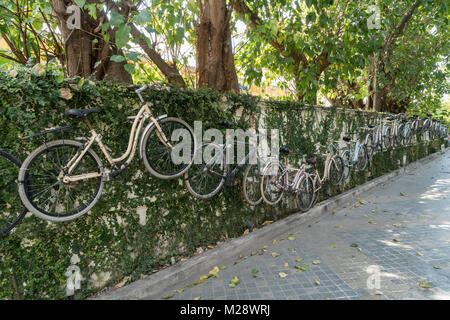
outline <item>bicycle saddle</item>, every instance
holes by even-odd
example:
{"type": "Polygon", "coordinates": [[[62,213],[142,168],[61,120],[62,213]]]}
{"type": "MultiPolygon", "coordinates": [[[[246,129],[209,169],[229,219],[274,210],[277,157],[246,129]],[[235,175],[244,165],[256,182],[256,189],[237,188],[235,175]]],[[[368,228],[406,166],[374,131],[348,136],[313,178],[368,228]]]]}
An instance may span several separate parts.
{"type": "Polygon", "coordinates": [[[316,164],[317,160],[317,156],[314,156],[306,160],[307,163],[311,165],[312,165],[316,164]]]}
{"type": "Polygon", "coordinates": [[[346,136],[345,135],[342,139],[347,142],[350,142],[351,141],[351,137],[346,136]]]}
{"type": "Polygon", "coordinates": [[[71,118],[82,120],[86,119],[87,116],[92,113],[97,113],[101,112],[97,109],[93,108],[89,109],[69,109],[65,111],[65,115],[71,118]]]}
{"type": "Polygon", "coordinates": [[[227,120],[221,120],[217,123],[220,125],[226,128],[232,128],[234,125],[235,124],[227,120]]]}
{"type": "Polygon", "coordinates": [[[290,149],[283,147],[279,149],[279,151],[281,154],[288,155],[290,153],[291,153],[290,149]]]}
{"type": "Polygon", "coordinates": [[[371,128],[375,128],[375,125],[371,124],[369,124],[368,127],[371,128]]]}

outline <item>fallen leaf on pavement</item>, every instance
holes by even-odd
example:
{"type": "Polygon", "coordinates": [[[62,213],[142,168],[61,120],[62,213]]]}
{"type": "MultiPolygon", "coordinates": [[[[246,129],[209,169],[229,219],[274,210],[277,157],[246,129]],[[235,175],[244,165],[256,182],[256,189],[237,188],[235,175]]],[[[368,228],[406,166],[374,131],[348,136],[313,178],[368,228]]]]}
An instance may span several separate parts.
{"type": "Polygon", "coordinates": [[[236,275],[231,281],[230,279],[229,287],[232,288],[233,288],[240,283],[240,281],[238,277],[236,275]]]}
{"type": "Polygon", "coordinates": [[[279,273],[280,278],[284,278],[288,276],[286,273],[282,272],[279,273]]]}
{"type": "Polygon", "coordinates": [[[383,293],[381,291],[377,290],[375,290],[374,293],[376,295],[383,295],[383,293]]]}
{"type": "Polygon", "coordinates": [[[301,265],[297,265],[294,267],[301,271],[308,271],[309,269],[309,265],[305,264],[301,265]]]}
{"type": "Polygon", "coordinates": [[[430,283],[420,282],[419,286],[423,288],[433,288],[433,285],[430,283]]]}

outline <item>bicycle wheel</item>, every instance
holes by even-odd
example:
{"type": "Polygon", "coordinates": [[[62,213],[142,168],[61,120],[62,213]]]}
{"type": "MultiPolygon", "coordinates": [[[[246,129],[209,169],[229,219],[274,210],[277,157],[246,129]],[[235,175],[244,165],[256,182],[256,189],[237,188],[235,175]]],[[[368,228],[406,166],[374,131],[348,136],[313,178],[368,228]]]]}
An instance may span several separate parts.
{"type": "Polygon", "coordinates": [[[202,161],[198,164],[196,163],[192,164],[188,171],[184,175],[184,180],[187,190],[194,196],[201,199],[208,199],[216,195],[222,188],[224,184],[227,171],[227,167],[225,161],[225,156],[221,147],[212,143],[204,143],[197,152],[201,152],[197,155],[202,161]]]}
{"type": "Polygon", "coordinates": [[[314,200],[315,196],[314,191],[314,182],[309,174],[306,174],[302,177],[301,177],[295,191],[296,195],[296,202],[297,206],[302,212],[306,212],[312,207],[314,200]]]}
{"type": "Polygon", "coordinates": [[[284,191],[283,188],[285,176],[283,168],[279,162],[273,162],[267,166],[262,174],[260,189],[262,197],[265,203],[269,205],[274,205],[278,203],[281,199],[284,191]]]}
{"type": "Polygon", "coordinates": [[[372,134],[368,134],[366,137],[366,139],[365,143],[369,158],[372,158],[376,144],[374,136],[372,134]]]}
{"type": "Polygon", "coordinates": [[[21,163],[19,160],[5,151],[0,149],[0,172],[1,180],[0,185],[1,189],[0,194],[0,237],[5,235],[9,232],[23,219],[27,212],[20,199],[17,189],[17,179],[19,170],[21,163]]]}
{"type": "Polygon", "coordinates": [[[340,155],[343,161],[344,166],[343,173],[343,178],[346,179],[348,178],[351,172],[351,170],[352,164],[351,166],[352,161],[350,151],[348,148],[344,148],[341,153],[341,155],[340,155]]]}
{"type": "Polygon", "coordinates": [[[358,151],[358,155],[357,162],[356,166],[359,171],[364,171],[367,165],[367,154],[366,149],[364,145],[361,145],[358,151]]]}
{"type": "Polygon", "coordinates": [[[344,162],[342,158],[338,155],[336,155],[331,158],[328,169],[328,176],[331,184],[335,186],[340,185],[338,184],[342,181],[344,174],[344,162]]]}
{"type": "Polygon", "coordinates": [[[243,185],[242,189],[244,198],[246,202],[253,206],[260,204],[262,200],[262,197],[260,189],[260,185],[261,175],[259,171],[259,165],[255,164],[256,165],[248,165],[244,172],[243,177],[243,185]]]}
{"type": "Polygon", "coordinates": [[[403,143],[406,147],[407,146],[410,144],[411,140],[411,136],[412,134],[410,129],[409,128],[405,128],[404,131],[404,136],[403,143]]]}
{"type": "MultiPolygon", "coordinates": [[[[87,212],[95,205],[102,193],[104,182],[102,176],[65,183],[61,180],[64,166],[83,148],[83,144],[77,141],[69,140],[55,140],[38,147],[24,161],[19,172],[19,194],[23,203],[30,212],[43,219],[55,222],[69,221],[79,217],[87,212]]],[[[71,176],[93,173],[103,173],[103,168],[100,159],[94,151],[89,148],[71,173],[71,176]]]]}
{"type": "Polygon", "coordinates": [[[192,128],[184,120],[169,117],[159,120],[158,123],[162,131],[174,148],[173,150],[161,141],[160,134],[154,124],[145,134],[143,138],[143,150],[141,150],[144,164],[147,170],[156,177],[162,179],[170,179],[178,177],[184,174],[192,164],[196,148],[196,142],[192,128]],[[172,144],[172,140],[183,140],[177,145],[172,144]]]}
{"type": "Polygon", "coordinates": [[[384,147],[386,150],[391,147],[392,140],[391,133],[391,128],[389,127],[387,127],[384,133],[383,138],[383,143],[384,147]]]}
{"type": "Polygon", "coordinates": [[[404,125],[402,124],[400,124],[397,129],[397,133],[395,137],[395,142],[396,146],[400,146],[402,144],[403,138],[403,133],[404,125]]]}

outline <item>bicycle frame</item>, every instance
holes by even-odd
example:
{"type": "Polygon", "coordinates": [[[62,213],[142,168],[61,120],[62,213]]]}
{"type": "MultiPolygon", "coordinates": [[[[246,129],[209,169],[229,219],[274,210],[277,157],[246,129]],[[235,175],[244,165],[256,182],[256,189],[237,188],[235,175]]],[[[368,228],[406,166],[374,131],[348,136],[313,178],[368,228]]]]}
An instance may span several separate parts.
{"type": "Polygon", "coordinates": [[[356,143],[355,148],[353,153],[351,149],[349,149],[353,157],[352,159],[352,163],[355,164],[358,160],[359,148],[360,150],[361,144],[359,140],[357,140],[356,143]]]}
{"type": "Polygon", "coordinates": [[[326,157],[323,176],[321,179],[319,172],[317,168],[315,168],[315,176],[317,177],[317,181],[319,182],[317,189],[315,187],[314,192],[316,192],[321,189],[325,181],[329,179],[328,172],[329,170],[329,166],[332,156],[330,152],[328,152],[326,157]]]}
{"type": "Polygon", "coordinates": [[[126,152],[118,158],[112,158],[101,140],[103,137],[94,130],[88,120],[84,120],[89,129],[91,136],[84,144],[82,150],[77,152],[75,155],[67,164],[63,169],[58,178],[63,180],[64,183],[68,183],[88,179],[96,178],[104,175],[108,176],[111,170],[107,170],[103,173],[90,173],[72,176],[70,175],[79,162],[90,148],[95,141],[111,166],[112,167],[117,164],[128,158],[120,169],[124,168],[130,164],[134,157],[140,132],[142,131],[143,125],[148,118],[151,122],[147,129],[154,125],[157,129],[156,133],[158,137],[165,146],[172,149],[173,148],[162,131],[158,123],[158,120],[167,116],[167,115],[162,116],[155,119],[152,115],[147,103],[143,103],[137,115],[134,120],[130,133],[129,140],[126,152]]]}
{"type": "MultiPolygon", "coordinates": [[[[237,165],[235,169],[229,173],[229,164],[225,164],[226,168],[226,175],[224,176],[216,172],[209,170],[211,174],[221,178],[226,179],[231,176],[234,177],[238,171],[242,170],[246,163],[249,158],[253,157],[257,153],[257,149],[255,148],[246,154],[245,158],[240,161],[237,165]]],[[[214,144],[219,148],[221,148],[221,152],[216,155],[206,163],[205,167],[208,167],[212,165],[217,161],[221,159],[226,159],[227,150],[235,145],[230,143],[231,144],[214,144]]],[[[237,141],[236,144],[248,144],[244,142],[237,141]]]]}
{"type": "MultiPolygon", "coordinates": [[[[277,180],[276,183],[276,187],[284,191],[290,191],[290,189],[294,188],[300,180],[301,177],[305,174],[306,174],[306,165],[304,164],[298,169],[289,167],[288,158],[286,155],[285,160],[285,167],[282,171],[281,176],[284,181],[284,185],[280,185],[277,180]],[[290,184],[289,181],[289,171],[296,171],[296,174],[294,178],[290,184]]],[[[265,172],[267,168],[272,164],[270,163],[279,162],[278,158],[277,160],[273,160],[266,163],[262,171],[263,172],[265,172]]]]}

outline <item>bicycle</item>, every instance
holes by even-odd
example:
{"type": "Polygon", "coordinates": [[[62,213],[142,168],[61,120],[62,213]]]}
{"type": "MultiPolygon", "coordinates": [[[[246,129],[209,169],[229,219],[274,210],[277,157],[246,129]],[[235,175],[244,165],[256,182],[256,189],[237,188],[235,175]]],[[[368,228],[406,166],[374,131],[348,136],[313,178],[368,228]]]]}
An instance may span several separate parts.
{"type": "Polygon", "coordinates": [[[310,207],[314,206],[318,199],[319,192],[322,188],[325,182],[329,180],[332,185],[337,186],[342,180],[344,176],[344,162],[340,155],[333,155],[333,151],[337,151],[337,147],[333,145],[327,147],[327,152],[324,154],[315,154],[314,157],[307,160],[307,163],[314,167],[314,173],[310,174],[313,184],[314,195],[310,207]],[[316,166],[317,160],[317,156],[326,156],[323,174],[321,179],[320,174],[316,166]]]}
{"type": "Polygon", "coordinates": [[[285,164],[283,166],[278,159],[270,160],[265,166],[262,172],[262,177],[260,187],[262,197],[265,203],[269,205],[276,205],[281,199],[284,193],[287,193],[295,197],[297,206],[302,212],[306,212],[311,206],[314,195],[314,191],[313,182],[310,176],[306,171],[306,165],[302,164],[299,168],[293,168],[289,167],[288,158],[289,155],[293,155],[299,157],[304,157],[307,155],[293,153],[287,148],[280,148],[280,154],[285,155],[285,164]],[[289,172],[295,172],[295,176],[291,183],[289,180],[289,172]]]}
{"type": "Polygon", "coordinates": [[[89,211],[97,202],[101,195],[105,182],[127,170],[135,155],[139,137],[142,132],[139,148],[140,157],[143,161],[146,169],[155,177],[163,179],[170,179],[178,177],[188,170],[192,162],[196,145],[193,130],[187,123],[180,119],[163,115],[155,118],[150,109],[150,104],[144,101],[141,92],[151,87],[147,86],[138,86],[136,92],[141,102],[141,107],[136,116],[128,118],[134,119],[129,136],[128,146],[126,152],[116,159],[111,157],[102,141],[102,136],[95,131],[88,120],[88,116],[100,111],[96,109],[66,109],[65,116],[80,121],[84,121],[89,129],[90,137],[81,138],[82,142],[63,139],[45,143],[33,151],[25,160],[20,168],[18,177],[20,198],[27,209],[38,217],[54,222],[70,221],[77,218],[89,211]],[[172,153],[178,149],[169,142],[168,138],[181,140],[191,145],[189,152],[183,153],[183,161],[171,162],[172,153]],[[104,168],[99,157],[91,148],[95,142],[106,158],[110,168],[104,168]],[[149,123],[143,130],[143,124],[150,119],[149,123]]]}
{"type": "Polygon", "coordinates": [[[378,148],[382,152],[387,149],[391,146],[391,130],[389,126],[385,125],[385,122],[382,122],[377,125],[370,124],[366,127],[361,128],[364,129],[368,129],[370,132],[366,136],[364,141],[364,145],[366,149],[368,159],[372,158],[378,148]]]}
{"type": "MultiPolygon", "coordinates": [[[[359,171],[364,171],[367,165],[367,154],[365,146],[358,140],[355,141],[351,139],[351,137],[345,136],[342,138],[349,146],[350,142],[356,142],[353,150],[347,146],[341,149],[341,153],[340,155],[344,162],[344,177],[346,180],[349,176],[352,168],[355,167],[359,171]]],[[[350,132],[346,134],[356,134],[356,132],[350,132]]]]}
{"type": "Polygon", "coordinates": [[[21,161],[4,150],[0,149],[0,172],[1,180],[0,185],[1,189],[0,196],[0,237],[4,236],[22,221],[27,212],[20,200],[17,190],[17,182],[18,172],[21,165],[21,161]]]}
{"type": "MultiPolygon", "coordinates": [[[[236,144],[247,145],[253,147],[246,155],[236,166],[233,170],[230,170],[230,164],[226,161],[229,150],[234,147],[234,143],[228,143],[228,138],[226,144],[218,144],[210,142],[204,143],[195,154],[202,157],[210,155],[207,159],[202,158],[201,164],[193,164],[189,170],[184,175],[184,179],[185,185],[190,194],[199,199],[209,199],[219,193],[225,185],[233,185],[238,173],[243,171],[243,175],[242,194],[245,201],[249,204],[253,206],[259,205],[262,200],[261,194],[259,193],[260,167],[260,159],[258,155],[256,145],[248,144],[239,140],[236,144]],[[257,159],[257,164],[245,164],[251,159],[257,159]],[[202,161],[206,159],[206,164],[202,161]]],[[[232,128],[234,124],[226,120],[221,120],[218,124],[228,129],[232,128]]],[[[260,136],[257,134],[251,134],[255,137],[260,136]]]]}

